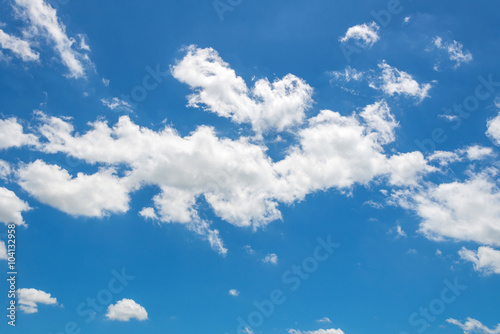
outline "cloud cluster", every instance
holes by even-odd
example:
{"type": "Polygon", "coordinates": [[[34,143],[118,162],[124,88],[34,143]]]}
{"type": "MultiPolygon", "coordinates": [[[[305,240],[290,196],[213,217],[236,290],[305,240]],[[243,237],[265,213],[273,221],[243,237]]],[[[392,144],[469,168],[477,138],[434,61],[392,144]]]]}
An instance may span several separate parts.
{"type": "Polygon", "coordinates": [[[312,331],[304,331],[293,329],[289,329],[288,332],[288,334],[344,334],[344,332],[340,329],[320,329],[312,331]]]}
{"type": "Polygon", "coordinates": [[[25,223],[22,216],[22,212],[30,210],[29,205],[18,197],[14,192],[3,187],[0,187],[0,223],[9,224],[24,225],[25,223]]]}
{"type": "Polygon", "coordinates": [[[441,37],[437,36],[434,40],[434,45],[439,49],[446,51],[448,55],[450,60],[455,62],[455,68],[457,68],[463,64],[463,63],[467,63],[473,60],[472,54],[467,50],[463,51],[463,44],[454,40],[448,43],[444,42],[441,37]]]}
{"type": "Polygon", "coordinates": [[[0,47],[4,49],[10,50],[15,56],[21,58],[22,60],[27,62],[32,61],[38,61],[39,57],[39,54],[31,48],[30,44],[26,41],[14,36],[10,35],[6,33],[0,28],[0,47]]]}
{"type": "Polygon", "coordinates": [[[492,329],[491,329],[484,325],[479,321],[475,319],[471,318],[467,318],[466,322],[463,323],[455,319],[452,318],[445,320],[449,323],[460,327],[464,332],[464,334],[474,333],[495,334],[500,334],[500,324],[498,324],[496,328],[492,329]]]}
{"type": "Polygon", "coordinates": [[[461,258],[466,261],[473,262],[475,270],[482,273],[486,275],[495,274],[500,274],[500,251],[494,249],[490,247],[483,246],[478,248],[477,252],[463,248],[458,252],[461,258]]]}
{"type": "Polygon", "coordinates": [[[244,80],[236,74],[213,48],[201,48],[191,45],[186,49],[187,55],[171,68],[172,75],[181,82],[186,83],[194,92],[189,98],[188,106],[195,107],[201,107],[222,117],[230,118],[234,123],[250,123],[255,132],[260,133],[272,130],[281,131],[302,123],[305,117],[305,111],[311,107],[313,89],[305,81],[291,74],[271,82],[266,78],[257,80],[252,88],[248,88],[244,80]]]}

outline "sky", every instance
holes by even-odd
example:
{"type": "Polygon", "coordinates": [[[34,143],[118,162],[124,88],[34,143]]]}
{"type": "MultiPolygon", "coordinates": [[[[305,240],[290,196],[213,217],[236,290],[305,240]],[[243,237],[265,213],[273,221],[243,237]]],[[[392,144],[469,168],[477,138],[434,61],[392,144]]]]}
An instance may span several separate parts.
{"type": "Polygon", "coordinates": [[[499,300],[500,294],[500,127],[499,4],[490,1],[326,0],[250,1],[246,0],[152,1],[1,0],[0,19],[0,245],[2,333],[93,334],[107,333],[334,334],[458,334],[463,333],[500,334],[499,300]],[[9,269],[9,231],[15,230],[15,287],[7,281],[9,269]],[[8,308],[13,300],[16,306],[14,327],[8,308]]]}

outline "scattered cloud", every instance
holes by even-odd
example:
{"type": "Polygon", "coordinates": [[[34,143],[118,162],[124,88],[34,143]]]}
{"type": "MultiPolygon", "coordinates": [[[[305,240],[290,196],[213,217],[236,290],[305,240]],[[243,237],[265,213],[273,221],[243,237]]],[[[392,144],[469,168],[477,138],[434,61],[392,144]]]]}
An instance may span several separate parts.
{"type": "Polygon", "coordinates": [[[396,68],[391,66],[384,61],[378,65],[378,66],[381,71],[381,75],[370,82],[370,87],[382,90],[386,95],[393,96],[394,94],[414,97],[421,101],[430,96],[428,93],[432,86],[430,83],[420,84],[409,74],[407,72],[401,71],[396,68]]]}
{"type": "Polygon", "coordinates": [[[50,305],[57,305],[58,303],[56,298],[51,297],[51,294],[47,293],[43,291],[31,288],[23,288],[17,290],[17,294],[19,309],[28,314],[37,313],[39,304],[50,305]]]}
{"type": "Polygon", "coordinates": [[[321,323],[331,323],[331,320],[327,317],[323,317],[323,318],[316,320],[316,322],[321,323]]]}
{"type": "Polygon", "coordinates": [[[365,75],[365,73],[361,71],[355,70],[357,69],[350,67],[352,66],[348,66],[343,70],[345,71],[335,71],[329,72],[329,75],[331,75],[333,79],[338,80],[347,81],[345,82],[355,81],[359,81],[363,79],[365,75]]]}
{"type": "Polygon", "coordinates": [[[344,334],[344,332],[342,330],[338,329],[320,329],[312,331],[304,331],[293,329],[289,329],[288,332],[288,334],[344,334]]]}
{"type": "Polygon", "coordinates": [[[374,45],[380,38],[378,32],[380,28],[374,21],[368,24],[366,23],[359,25],[354,26],[349,28],[344,36],[340,38],[340,42],[345,43],[350,40],[354,40],[358,42],[362,46],[366,47],[370,47],[374,45]]]}
{"type": "Polygon", "coordinates": [[[24,20],[28,27],[25,31],[25,35],[34,40],[44,39],[50,45],[59,56],[63,64],[68,68],[69,72],[68,76],[74,78],[80,78],[85,77],[85,63],[91,63],[87,54],[76,51],[73,47],[76,39],[68,37],[65,25],[59,20],[56,10],[49,4],[43,0],[14,0],[13,5],[18,16],[24,20]]]}
{"type": "Polygon", "coordinates": [[[489,120],[487,124],[487,131],[486,133],[496,145],[500,146],[500,112],[497,116],[489,120]]]}
{"type": "Polygon", "coordinates": [[[139,305],[133,300],[124,298],[116,303],[109,305],[107,310],[106,317],[109,320],[124,321],[128,321],[132,319],[136,319],[140,321],[148,320],[148,314],[143,306],[139,305]]]}
{"type": "Polygon", "coordinates": [[[240,292],[236,289],[230,289],[229,291],[229,295],[235,297],[239,296],[240,292]]]}
{"type": "Polygon", "coordinates": [[[454,40],[448,43],[444,42],[441,37],[437,36],[434,40],[434,44],[438,49],[445,50],[448,54],[450,60],[455,62],[454,68],[458,68],[460,66],[464,63],[467,63],[473,60],[472,54],[467,50],[463,51],[463,44],[454,40]]]}
{"type": "Polygon", "coordinates": [[[120,99],[116,97],[112,97],[114,98],[108,99],[105,98],[101,99],[102,104],[107,107],[111,110],[123,111],[128,112],[133,112],[133,109],[131,105],[127,102],[120,99]]]}
{"type": "Polygon", "coordinates": [[[26,41],[14,36],[10,35],[6,33],[0,28],[0,47],[4,49],[10,50],[15,56],[21,58],[24,62],[35,61],[39,61],[39,55],[36,51],[32,50],[30,44],[26,41]]]}
{"type": "Polygon", "coordinates": [[[499,323],[495,329],[490,329],[479,321],[475,319],[471,318],[467,318],[466,322],[462,323],[455,319],[452,318],[445,320],[449,323],[460,327],[464,332],[464,334],[474,333],[487,334],[500,334],[500,325],[499,323]]]}
{"type": "Polygon", "coordinates": [[[265,263],[270,263],[276,265],[278,264],[278,256],[276,254],[272,253],[268,254],[267,254],[262,261],[265,263]]]}
{"type": "Polygon", "coordinates": [[[500,251],[494,249],[490,247],[483,246],[478,248],[477,252],[463,248],[459,252],[459,254],[462,259],[473,263],[475,271],[481,272],[486,275],[495,274],[500,274],[500,251]]]}
{"type": "Polygon", "coordinates": [[[22,216],[22,212],[30,210],[30,208],[28,204],[19,198],[17,196],[14,192],[7,189],[3,187],[0,187],[0,223],[9,224],[13,223],[17,225],[24,225],[25,223],[22,216]]]}

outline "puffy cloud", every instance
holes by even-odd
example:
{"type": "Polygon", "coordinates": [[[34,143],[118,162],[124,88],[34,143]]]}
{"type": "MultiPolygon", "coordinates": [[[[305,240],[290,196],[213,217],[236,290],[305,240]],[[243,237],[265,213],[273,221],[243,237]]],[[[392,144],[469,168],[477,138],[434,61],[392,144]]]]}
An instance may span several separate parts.
{"type": "Polygon", "coordinates": [[[313,331],[304,331],[293,329],[289,329],[288,332],[288,334],[344,334],[344,332],[340,329],[320,329],[313,331]]]}
{"type": "Polygon", "coordinates": [[[492,274],[500,274],[500,251],[494,249],[489,247],[484,246],[478,248],[477,252],[463,248],[459,252],[460,257],[464,260],[474,263],[474,269],[477,271],[487,275],[492,274]]]}
{"type": "Polygon", "coordinates": [[[6,245],[4,241],[0,241],[0,260],[7,260],[8,258],[7,254],[7,250],[6,245]]]}
{"type": "Polygon", "coordinates": [[[415,211],[422,219],[419,231],[430,239],[440,241],[449,238],[462,241],[472,241],[487,245],[500,245],[500,193],[496,184],[486,173],[480,173],[463,182],[444,183],[439,185],[430,185],[424,189],[413,191],[405,190],[392,194],[401,206],[415,211]]]}
{"type": "Polygon", "coordinates": [[[56,298],[51,297],[51,294],[47,293],[43,291],[31,288],[27,289],[28,288],[21,288],[23,289],[18,289],[17,293],[19,308],[25,313],[29,314],[38,312],[38,304],[53,305],[57,305],[58,303],[56,298]]]}
{"type": "Polygon", "coordinates": [[[62,61],[69,71],[69,76],[75,78],[80,78],[85,76],[84,62],[90,62],[87,55],[80,53],[73,49],[74,39],[67,36],[65,25],[61,22],[57,16],[56,10],[49,4],[43,0],[14,0],[14,8],[23,19],[29,24],[29,29],[25,32],[33,38],[43,37],[50,44],[59,55],[62,61]]]}
{"type": "Polygon", "coordinates": [[[428,92],[431,87],[431,83],[420,84],[409,74],[394,67],[392,67],[385,62],[383,62],[377,66],[381,69],[381,75],[371,81],[370,86],[375,89],[380,89],[385,93],[391,96],[396,94],[414,97],[421,101],[427,97],[429,97],[428,92]]]}
{"type": "Polygon", "coordinates": [[[428,157],[428,160],[432,162],[437,161],[438,162],[440,166],[446,166],[457,161],[461,161],[462,157],[456,152],[442,151],[436,151],[428,157]]]}
{"type": "Polygon", "coordinates": [[[106,318],[110,320],[123,321],[128,321],[131,319],[136,319],[140,321],[148,320],[148,315],[145,308],[137,303],[133,300],[124,298],[116,303],[109,305],[107,311],[106,318]]]}
{"type": "Polygon", "coordinates": [[[366,23],[359,25],[354,26],[349,28],[344,36],[340,38],[340,42],[345,43],[351,40],[355,40],[359,42],[359,44],[365,47],[370,47],[374,45],[380,38],[378,32],[380,28],[375,22],[371,22],[370,24],[366,24],[366,23]]]}
{"type": "Polygon", "coordinates": [[[448,43],[443,42],[442,38],[438,36],[434,40],[434,44],[438,49],[445,50],[448,54],[450,60],[455,62],[455,69],[462,65],[462,63],[467,63],[473,60],[472,54],[467,50],[463,51],[463,44],[454,40],[452,42],[448,43]]]}
{"type": "Polygon", "coordinates": [[[7,189],[3,187],[0,187],[0,222],[2,223],[9,224],[13,223],[17,225],[23,225],[25,224],[21,213],[30,209],[29,205],[25,202],[18,198],[14,192],[7,189]]]}
{"type": "Polygon", "coordinates": [[[465,150],[466,155],[469,160],[481,160],[488,156],[492,155],[493,151],[493,149],[488,147],[484,147],[477,145],[468,146],[465,150]]]}
{"type": "Polygon", "coordinates": [[[268,254],[261,260],[265,263],[270,263],[276,265],[278,264],[278,258],[277,254],[271,253],[269,254],[268,254]]]}
{"type": "Polygon", "coordinates": [[[360,117],[363,118],[366,123],[367,128],[379,136],[379,142],[382,144],[386,144],[395,141],[394,129],[399,126],[391,112],[387,103],[383,100],[370,105],[366,106],[362,112],[360,113],[360,117]]]}
{"type": "Polygon", "coordinates": [[[19,124],[16,118],[13,117],[5,120],[0,119],[0,149],[6,149],[12,147],[20,147],[26,145],[37,145],[37,140],[35,136],[31,134],[26,134],[23,132],[23,128],[21,124],[19,124]]]}
{"type": "Polygon", "coordinates": [[[104,104],[103,105],[107,107],[111,110],[116,110],[120,111],[133,112],[133,109],[131,105],[127,102],[120,99],[116,97],[109,99],[104,98],[100,101],[104,104]]]}
{"type": "Polygon", "coordinates": [[[462,323],[460,321],[451,318],[446,320],[449,323],[460,327],[464,332],[464,334],[474,333],[495,334],[500,334],[500,325],[499,323],[495,329],[490,329],[479,321],[475,319],[471,318],[467,318],[466,322],[462,323]]]}
{"type": "Polygon", "coordinates": [[[0,160],[0,179],[5,179],[10,175],[12,171],[9,163],[3,160],[0,160]]]}
{"type": "Polygon", "coordinates": [[[18,171],[19,183],[22,188],[43,203],[47,204],[71,215],[93,217],[101,217],[108,212],[121,213],[128,211],[129,193],[130,189],[126,178],[119,178],[113,169],[103,169],[96,173],[91,175],[80,173],[74,178],[65,170],[56,165],[50,165],[40,160],[36,161],[20,168],[18,171]]]}
{"type": "MultiPolygon", "coordinates": [[[[487,124],[487,134],[495,144],[500,146],[500,112],[497,116],[489,120],[487,124]]],[[[500,103],[498,106],[500,107],[500,103]]]]}
{"type": "Polygon", "coordinates": [[[6,33],[0,28],[0,47],[4,49],[8,49],[9,50],[24,61],[37,61],[39,58],[39,54],[31,49],[30,44],[26,41],[14,36],[10,35],[6,33]]]}
{"type": "Polygon", "coordinates": [[[229,291],[229,295],[235,297],[239,296],[240,292],[236,289],[232,289],[230,290],[229,291]]]}
{"type": "Polygon", "coordinates": [[[388,162],[391,173],[389,182],[393,185],[398,186],[417,186],[422,176],[427,173],[435,171],[436,169],[428,164],[422,153],[417,151],[418,152],[413,152],[395,155],[390,158],[388,162]]]}
{"type": "Polygon", "coordinates": [[[282,131],[295,125],[302,123],[305,117],[305,111],[310,108],[312,101],[312,88],[303,80],[291,74],[286,76],[271,83],[268,79],[261,79],[256,81],[253,88],[249,89],[243,79],[236,74],[214,49],[210,48],[202,49],[192,45],[187,48],[187,53],[184,58],[171,68],[172,75],[180,81],[189,85],[195,92],[189,96],[188,105],[192,107],[201,107],[222,117],[228,118],[237,123],[250,123],[257,133],[266,132],[270,130],[282,131]]]}

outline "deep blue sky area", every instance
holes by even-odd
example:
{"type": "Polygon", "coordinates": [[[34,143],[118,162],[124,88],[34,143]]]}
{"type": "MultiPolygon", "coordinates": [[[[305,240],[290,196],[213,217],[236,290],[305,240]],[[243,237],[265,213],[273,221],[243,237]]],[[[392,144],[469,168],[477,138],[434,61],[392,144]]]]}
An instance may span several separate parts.
{"type": "Polygon", "coordinates": [[[489,78],[500,81],[499,3],[493,1],[327,0],[249,1],[212,0],[156,1],[0,0],[0,173],[0,277],[7,277],[7,261],[2,258],[2,243],[7,241],[7,224],[16,222],[17,308],[15,328],[7,323],[8,281],[0,280],[1,333],[239,334],[452,334],[469,333],[499,334],[500,264],[500,193],[498,189],[500,130],[498,85],[483,99],[477,99],[477,87],[489,78]],[[274,90],[275,105],[260,107],[267,99],[252,89],[261,82],[282,83],[289,73],[300,80],[285,88],[286,94],[298,94],[288,106],[274,90]],[[93,143],[77,141],[99,121],[115,127],[126,118],[141,128],[105,134],[93,143]],[[211,193],[199,179],[206,172],[216,178],[222,167],[242,172],[211,193]],[[46,136],[51,117],[72,126],[64,140],[46,136]],[[361,113],[377,103],[391,111],[370,123],[361,113]],[[339,247],[320,262],[314,254],[329,239],[339,247]],[[107,181],[125,186],[125,208],[114,209],[121,188],[103,188],[107,181]],[[409,153],[421,157],[423,164],[396,162],[389,158],[409,153]],[[110,310],[125,300],[137,306],[114,318],[110,310]],[[112,293],[109,285],[121,271],[132,277],[112,293]],[[190,137],[209,126],[213,135],[189,146],[190,137]],[[477,102],[464,118],[453,108],[467,100],[477,102]],[[212,231],[217,229],[227,254],[210,243],[212,231]],[[302,118],[281,129],[275,123],[297,114],[302,118]],[[105,174],[110,167],[115,173],[87,184],[85,178],[105,174]],[[22,133],[9,130],[6,120],[15,120],[22,128],[22,133]],[[31,209],[15,209],[7,192],[31,209]],[[174,132],[168,145],[160,138],[165,128],[174,132]],[[70,57],[83,68],[81,74],[63,60],[70,57]],[[268,302],[275,291],[281,291],[283,303],[268,302]],[[436,151],[457,155],[455,160],[435,157],[436,151]],[[175,218],[187,202],[189,219],[175,218]],[[304,88],[300,82],[311,87],[305,98],[293,90],[304,88]],[[121,136],[131,136],[125,144],[107,145],[121,136]],[[392,139],[385,142],[379,136],[388,126],[392,139]],[[36,289],[39,299],[27,295],[25,289],[36,289]],[[318,123],[327,122],[331,127],[321,133],[318,123]],[[4,218],[18,210],[23,219],[4,218]],[[36,312],[25,312],[22,307],[33,303],[36,312]],[[248,191],[252,195],[240,201],[232,200],[248,191]],[[143,146],[141,134],[155,139],[143,146]],[[155,217],[145,217],[143,208],[150,208],[155,217]],[[262,151],[263,158],[242,147],[262,151]],[[187,105],[194,95],[199,106],[187,105]],[[261,208],[272,202],[276,211],[261,208]],[[211,52],[212,59],[203,58],[203,52],[211,52]],[[146,168],[158,163],[156,173],[146,168]],[[182,198],[193,193],[193,203],[182,198]],[[37,60],[26,58],[31,49],[37,60]],[[195,230],[205,223],[210,230],[195,230]],[[216,146],[209,138],[226,143],[216,146]],[[2,173],[2,162],[11,167],[2,173]],[[190,54],[199,62],[188,63],[190,54]],[[317,265],[307,272],[311,260],[317,265]],[[320,113],[330,120],[318,120],[320,113]]]}

